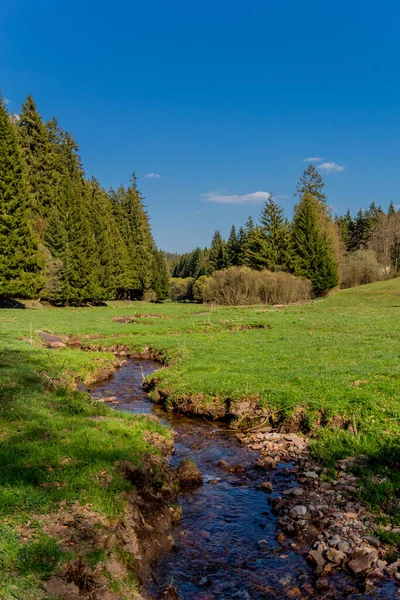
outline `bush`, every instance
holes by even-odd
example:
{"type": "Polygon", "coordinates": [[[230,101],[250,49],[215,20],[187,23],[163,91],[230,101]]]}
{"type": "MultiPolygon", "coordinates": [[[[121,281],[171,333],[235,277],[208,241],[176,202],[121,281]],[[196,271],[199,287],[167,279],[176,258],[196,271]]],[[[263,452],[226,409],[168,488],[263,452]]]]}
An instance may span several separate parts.
{"type": "Polygon", "coordinates": [[[146,302],[156,302],[157,300],[157,295],[155,291],[151,289],[147,290],[143,293],[143,295],[142,300],[146,302]]]}
{"type": "Polygon", "coordinates": [[[180,302],[178,301],[193,300],[193,288],[194,278],[171,278],[170,283],[170,296],[171,300],[180,302]]]}
{"type": "Polygon", "coordinates": [[[209,298],[208,297],[209,293],[208,289],[211,278],[206,276],[201,276],[194,282],[193,287],[193,300],[201,303],[203,302],[207,302],[209,298]]]}
{"type": "Polygon", "coordinates": [[[286,304],[311,299],[312,283],[305,279],[284,272],[254,271],[246,267],[233,267],[228,269],[215,272],[207,284],[207,300],[226,305],[245,305],[262,303],[275,304],[286,304]]]}
{"type": "Polygon", "coordinates": [[[344,267],[343,272],[341,287],[348,288],[360,285],[376,282],[384,278],[384,271],[378,262],[375,252],[371,250],[366,250],[360,249],[348,255],[346,263],[344,267]]]}

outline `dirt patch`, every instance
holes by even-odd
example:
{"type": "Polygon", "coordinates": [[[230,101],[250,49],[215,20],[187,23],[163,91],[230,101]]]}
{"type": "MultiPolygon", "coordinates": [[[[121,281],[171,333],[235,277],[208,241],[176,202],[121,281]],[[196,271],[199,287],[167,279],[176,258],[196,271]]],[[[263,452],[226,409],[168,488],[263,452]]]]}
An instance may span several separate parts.
{"type": "Polygon", "coordinates": [[[271,325],[269,324],[236,324],[232,323],[234,324],[227,324],[226,327],[229,331],[236,332],[236,331],[253,330],[262,330],[271,329],[271,325]]]}
{"type": "Polygon", "coordinates": [[[147,314],[137,313],[130,316],[121,316],[113,317],[111,321],[124,324],[133,323],[138,323],[140,319],[169,319],[173,318],[169,315],[151,314],[147,314]]]}
{"type": "Polygon", "coordinates": [[[114,322],[125,324],[130,323],[137,323],[138,321],[138,319],[136,317],[132,316],[119,316],[117,317],[113,317],[112,320],[114,322]]]}

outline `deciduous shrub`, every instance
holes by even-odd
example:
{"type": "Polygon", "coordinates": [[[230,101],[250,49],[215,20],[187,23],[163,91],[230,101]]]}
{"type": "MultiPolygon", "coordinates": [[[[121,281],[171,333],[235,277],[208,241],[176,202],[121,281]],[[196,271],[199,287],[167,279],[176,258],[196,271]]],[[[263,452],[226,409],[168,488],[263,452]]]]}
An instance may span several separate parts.
{"type": "Polygon", "coordinates": [[[211,278],[206,276],[201,276],[194,282],[193,287],[193,300],[200,302],[207,302],[209,298],[208,286],[211,278]]]}
{"type": "Polygon", "coordinates": [[[311,297],[312,283],[307,280],[284,272],[255,271],[245,267],[233,267],[215,272],[208,282],[206,289],[207,300],[226,305],[243,305],[263,303],[274,304],[280,303],[285,304],[307,300],[311,297]]]}
{"type": "Polygon", "coordinates": [[[171,278],[170,283],[170,297],[172,301],[178,301],[193,300],[193,288],[194,278],[171,278]]]}
{"type": "Polygon", "coordinates": [[[144,291],[142,300],[146,302],[156,302],[157,300],[157,295],[155,291],[151,289],[144,291]]]}
{"type": "Polygon", "coordinates": [[[371,250],[360,249],[348,255],[343,271],[341,287],[346,288],[375,282],[384,278],[384,271],[378,262],[375,252],[371,250]]]}

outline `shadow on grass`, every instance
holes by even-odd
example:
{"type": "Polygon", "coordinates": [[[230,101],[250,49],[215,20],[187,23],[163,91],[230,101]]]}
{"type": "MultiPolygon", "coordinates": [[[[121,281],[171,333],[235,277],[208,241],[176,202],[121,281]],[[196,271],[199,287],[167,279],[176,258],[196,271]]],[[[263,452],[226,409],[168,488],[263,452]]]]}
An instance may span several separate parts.
{"type": "Polygon", "coordinates": [[[60,386],[50,390],[45,388],[45,380],[34,370],[38,363],[31,349],[0,352],[1,383],[0,395],[0,515],[16,515],[29,511],[46,512],[61,500],[86,502],[96,502],[101,510],[116,512],[121,501],[117,498],[118,492],[130,486],[115,469],[116,462],[125,458],[140,464],[142,454],[149,449],[142,437],[143,432],[156,426],[138,418],[133,419],[116,413],[104,405],[91,401],[85,393],[72,391],[60,386]],[[114,471],[111,484],[106,489],[98,473],[114,471]],[[98,416],[107,417],[100,420],[93,419],[98,416]]]}

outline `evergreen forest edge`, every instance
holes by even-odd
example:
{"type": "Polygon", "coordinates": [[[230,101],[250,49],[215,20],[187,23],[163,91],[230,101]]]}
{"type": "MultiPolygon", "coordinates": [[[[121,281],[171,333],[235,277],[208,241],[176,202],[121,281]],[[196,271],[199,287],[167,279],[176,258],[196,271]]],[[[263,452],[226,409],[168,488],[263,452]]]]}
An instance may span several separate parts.
{"type": "Polygon", "coordinates": [[[129,185],[106,191],[95,178],[86,178],[76,142],[69,132],[63,130],[55,118],[43,123],[32,96],[27,96],[19,114],[9,115],[3,99],[0,106],[0,298],[39,298],[57,304],[82,304],[117,299],[166,300],[170,295],[174,299],[214,300],[203,292],[210,276],[221,270],[246,267],[254,271],[290,274],[310,281],[312,294],[316,296],[324,295],[339,285],[349,287],[397,275],[400,259],[400,214],[391,202],[387,214],[373,202],[368,209],[352,217],[349,211],[343,216],[332,219],[324,191],[324,183],[320,172],[310,163],[297,184],[293,221],[289,222],[271,193],[265,203],[257,225],[250,216],[238,233],[233,225],[227,242],[216,230],[209,248],[199,248],[182,255],[164,253],[155,245],[143,197],[138,188],[137,178],[133,172],[129,185]],[[187,279],[186,292],[171,295],[170,274],[175,279],[187,279]],[[198,281],[200,292],[193,295],[193,282],[198,281]]]}

